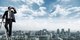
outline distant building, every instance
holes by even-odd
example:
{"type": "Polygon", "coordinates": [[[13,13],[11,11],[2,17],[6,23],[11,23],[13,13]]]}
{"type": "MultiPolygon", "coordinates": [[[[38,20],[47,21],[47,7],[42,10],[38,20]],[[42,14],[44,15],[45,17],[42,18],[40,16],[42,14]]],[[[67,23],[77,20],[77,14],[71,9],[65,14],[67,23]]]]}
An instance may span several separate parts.
{"type": "Polygon", "coordinates": [[[65,34],[63,33],[65,32],[63,28],[61,31],[61,34],[65,34]]]}
{"type": "Polygon", "coordinates": [[[68,34],[70,37],[70,29],[68,29],[68,34]]]}
{"type": "Polygon", "coordinates": [[[50,36],[48,35],[41,35],[43,36],[39,36],[39,40],[50,40],[50,36]]]}
{"type": "Polygon", "coordinates": [[[57,34],[60,34],[60,30],[58,28],[57,30],[57,34]]]}
{"type": "Polygon", "coordinates": [[[50,32],[45,29],[38,31],[34,34],[36,35],[40,35],[38,36],[43,35],[50,35],[50,32]]]}

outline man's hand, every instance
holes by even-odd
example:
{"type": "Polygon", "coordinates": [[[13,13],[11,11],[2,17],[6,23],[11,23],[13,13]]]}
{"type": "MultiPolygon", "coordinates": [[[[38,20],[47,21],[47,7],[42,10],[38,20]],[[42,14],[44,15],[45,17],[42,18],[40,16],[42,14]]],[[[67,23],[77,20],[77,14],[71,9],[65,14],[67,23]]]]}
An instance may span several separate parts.
{"type": "Polygon", "coordinates": [[[15,8],[14,7],[10,8],[14,10],[14,14],[17,13],[15,8]]]}

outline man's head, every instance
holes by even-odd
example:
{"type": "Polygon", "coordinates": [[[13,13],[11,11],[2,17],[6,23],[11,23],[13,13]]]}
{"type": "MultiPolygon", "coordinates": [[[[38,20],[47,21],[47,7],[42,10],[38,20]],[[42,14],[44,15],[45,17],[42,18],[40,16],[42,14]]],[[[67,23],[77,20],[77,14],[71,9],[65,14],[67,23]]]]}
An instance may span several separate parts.
{"type": "Polygon", "coordinates": [[[9,5],[8,10],[11,10],[11,7],[9,5]]]}

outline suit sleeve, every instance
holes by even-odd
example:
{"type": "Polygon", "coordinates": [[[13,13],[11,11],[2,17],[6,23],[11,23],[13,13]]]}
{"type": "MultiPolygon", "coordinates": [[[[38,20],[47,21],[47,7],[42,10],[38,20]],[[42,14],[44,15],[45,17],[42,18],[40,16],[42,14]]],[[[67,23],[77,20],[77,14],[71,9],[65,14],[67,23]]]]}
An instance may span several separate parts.
{"type": "Polygon", "coordinates": [[[17,12],[14,8],[14,13],[18,13],[17,12]]]}
{"type": "Polygon", "coordinates": [[[2,17],[2,19],[4,19],[7,12],[6,10],[2,17]]]}
{"type": "Polygon", "coordinates": [[[17,12],[15,8],[11,8],[15,11],[12,13],[16,14],[17,12]]]}

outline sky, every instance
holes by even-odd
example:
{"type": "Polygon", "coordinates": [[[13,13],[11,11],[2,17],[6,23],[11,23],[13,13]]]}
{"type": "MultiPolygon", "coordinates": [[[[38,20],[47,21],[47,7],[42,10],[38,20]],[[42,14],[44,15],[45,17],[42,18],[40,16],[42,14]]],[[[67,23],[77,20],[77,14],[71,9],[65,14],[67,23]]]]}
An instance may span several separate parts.
{"type": "MultiPolygon", "coordinates": [[[[13,30],[40,30],[44,29],[51,30],[63,29],[64,28],[66,30],[68,30],[70,27],[71,31],[76,31],[80,30],[80,0],[0,0],[0,15],[3,15],[5,11],[6,11],[8,6],[12,6],[13,7],[17,10],[17,14],[15,14],[16,20],[15,24],[14,22],[13,25],[13,30]]],[[[0,28],[2,29],[5,27],[0,28]]]]}

